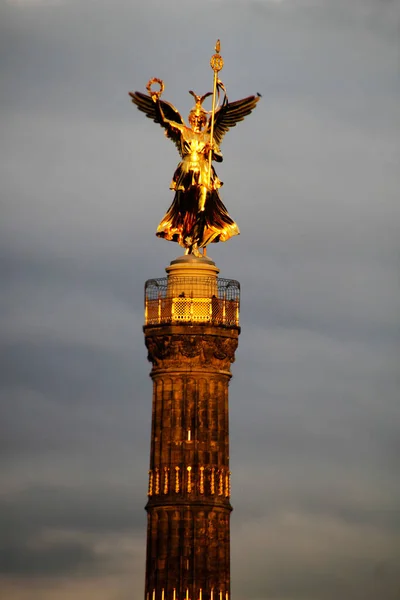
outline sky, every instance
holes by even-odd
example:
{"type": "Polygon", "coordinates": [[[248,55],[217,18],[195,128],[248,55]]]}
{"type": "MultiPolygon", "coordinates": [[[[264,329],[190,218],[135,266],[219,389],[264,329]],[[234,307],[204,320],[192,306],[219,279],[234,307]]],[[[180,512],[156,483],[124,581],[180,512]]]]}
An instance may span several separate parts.
{"type": "Polygon", "coordinates": [[[168,187],[178,160],[175,146],[129,102],[128,90],[144,91],[151,76],[165,80],[164,99],[174,103],[186,119],[193,102],[189,88],[202,95],[213,87],[209,58],[219,37],[225,65],[221,75],[231,101],[259,92],[262,96],[254,113],[223,138],[224,162],[216,167],[224,185],[221,196],[242,235],[208,249],[223,276],[242,282],[241,333],[230,390],[232,497],[232,593],[235,600],[392,600],[400,598],[400,375],[400,202],[400,2],[393,0],[69,0],[0,0],[0,117],[1,121],[0,324],[1,386],[0,596],[8,600],[125,600],[142,597],[144,586],[147,475],[150,443],[151,383],[143,338],[143,290],[145,279],[164,276],[169,262],[182,253],[177,245],[153,235],[173,196],[168,187]]]}

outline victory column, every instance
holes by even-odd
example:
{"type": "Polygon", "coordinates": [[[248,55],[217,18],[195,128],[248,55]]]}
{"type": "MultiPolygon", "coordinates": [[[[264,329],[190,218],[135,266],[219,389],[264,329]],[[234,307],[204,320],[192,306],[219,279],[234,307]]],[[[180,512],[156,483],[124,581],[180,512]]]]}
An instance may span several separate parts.
{"type": "Polygon", "coordinates": [[[170,186],[174,193],[173,202],[157,228],[156,235],[179,244],[186,251],[166,268],[167,277],[148,280],[145,285],[145,342],[152,367],[153,393],[151,442],[147,511],[148,518],[145,593],[145,600],[230,600],[230,491],[228,405],[228,387],[231,376],[230,368],[238,344],[240,287],[237,281],[218,278],[219,269],[206,254],[207,244],[225,241],[240,232],[238,226],[228,213],[219,195],[221,183],[211,162],[223,161],[220,145],[225,133],[253,110],[259,98],[255,96],[229,103],[224,85],[218,76],[223,66],[219,39],[210,63],[214,73],[213,92],[200,96],[191,91],[195,101],[186,125],[175,107],[160,99],[165,87],[161,79],[151,79],[147,86],[148,95],[138,92],[129,92],[133,103],[150,118],[165,129],[165,135],[174,142],[181,157],[170,186]],[[209,114],[202,106],[204,99],[212,95],[212,107],[209,114]]]}

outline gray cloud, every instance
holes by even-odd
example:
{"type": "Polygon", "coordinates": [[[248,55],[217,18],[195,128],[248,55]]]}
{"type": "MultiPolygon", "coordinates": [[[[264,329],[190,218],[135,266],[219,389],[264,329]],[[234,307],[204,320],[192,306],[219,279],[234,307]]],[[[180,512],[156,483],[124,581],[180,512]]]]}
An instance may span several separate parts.
{"type": "Polygon", "coordinates": [[[37,533],[42,530],[66,530],[97,533],[103,531],[112,533],[130,531],[134,534],[136,529],[143,529],[143,507],[132,504],[132,497],[136,495],[131,486],[126,485],[102,486],[84,486],[74,489],[67,486],[56,486],[36,485],[4,495],[1,499],[1,525],[3,530],[15,531],[22,533],[29,531],[37,533]]]}
{"type": "Polygon", "coordinates": [[[115,484],[111,486],[83,486],[78,489],[66,486],[31,486],[19,491],[11,492],[0,498],[0,527],[2,543],[0,549],[0,573],[10,576],[37,577],[61,577],[70,574],[76,576],[92,576],[119,571],[118,561],[129,557],[130,549],[118,548],[118,540],[128,535],[133,540],[144,535],[143,510],[138,510],[140,504],[131,502],[136,495],[134,488],[115,484]]]}
{"type": "MultiPolygon", "coordinates": [[[[51,576],[63,574],[74,573],[78,570],[91,571],[96,560],[95,556],[90,547],[78,542],[64,542],[66,543],[50,544],[43,548],[21,546],[15,545],[5,545],[0,551],[4,558],[1,562],[3,572],[10,575],[35,576],[51,576]]],[[[98,564],[98,570],[100,571],[102,565],[98,564]]]]}
{"type": "Polygon", "coordinates": [[[217,37],[222,39],[223,75],[231,100],[259,91],[264,95],[254,114],[224,139],[224,163],[217,168],[224,185],[222,198],[241,228],[241,237],[208,249],[224,275],[242,281],[241,337],[230,390],[233,487],[232,548],[233,594],[240,600],[329,600],[333,597],[394,600],[399,595],[399,499],[398,463],[400,314],[398,169],[400,113],[398,67],[399,3],[368,0],[304,0],[229,2],[184,2],[73,1],[53,3],[3,2],[0,6],[0,44],[2,80],[2,143],[0,169],[3,188],[0,233],[0,275],[4,290],[0,300],[2,382],[0,392],[3,493],[0,500],[4,537],[2,587],[10,600],[125,599],[142,593],[145,546],[145,503],[152,393],[142,334],[144,280],[159,276],[180,249],[153,237],[155,228],[171,200],[168,185],[177,161],[175,147],[129,103],[128,89],[143,89],[152,75],[166,79],[165,96],[186,115],[192,104],[187,89],[208,90],[211,84],[208,58],[217,37]]]}

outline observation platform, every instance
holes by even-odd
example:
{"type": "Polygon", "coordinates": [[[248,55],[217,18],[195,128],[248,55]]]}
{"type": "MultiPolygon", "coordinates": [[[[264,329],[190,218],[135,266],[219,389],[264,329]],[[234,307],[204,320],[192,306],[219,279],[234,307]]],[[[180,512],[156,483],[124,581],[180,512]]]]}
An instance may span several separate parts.
{"type": "Polygon", "coordinates": [[[167,268],[168,276],[161,278],[148,280],[145,285],[145,325],[179,324],[212,325],[230,327],[239,327],[240,291],[240,285],[238,281],[230,279],[225,279],[217,277],[218,270],[210,259],[195,258],[186,256],[171,262],[171,266],[167,268]]]}

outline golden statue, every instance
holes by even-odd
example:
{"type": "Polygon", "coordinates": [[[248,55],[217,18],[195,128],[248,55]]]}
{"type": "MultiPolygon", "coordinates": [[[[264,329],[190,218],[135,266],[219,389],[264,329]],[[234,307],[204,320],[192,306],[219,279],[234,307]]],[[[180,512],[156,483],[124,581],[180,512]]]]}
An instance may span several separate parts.
{"type": "Polygon", "coordinates": [[[220,149],[221,142],[228,129],[233,127],[253,110],[259,100],[259,96],[251,96],[235,102],[228,102],[225,87],[218,77],[218,72],[222,69],[223,61],[219,53],[219,39],[210,62],[214,72],[214,90],[202,96],[189,92],[195,99],[195,104],[188,117],[189,127],[185,124],[180,114],[174,106],[160,99],[164,86],[163,82],[156,78],[150,80],[147,85],[148,95],[138,92],[129,92],[133,103],[150,118],[164,128],[166,136],[174,142],[182,159],[175,172],[170,187],[175,193],[172,204],[157,228],[156,235],[165,239],[177,242],[185,249],[185,253],[200,257],[199,248],[205,248],[210,243],[227,240],[231,237],[239,234],[239,227],[229,215],[219,195],[219,188],[224,184],[219,180],[211,161],[221,162],[223,158],[220,149]],[[212,108],[210,118],[202,105],[203,101],[212,94],[212,108]],[[155,82],[161,88],[157,91],[151,88],[155,82]],[[220,105],[221,90],[225,95],[220,105]],[[220,106],[216,106],[216,95],[220,106]]]}

